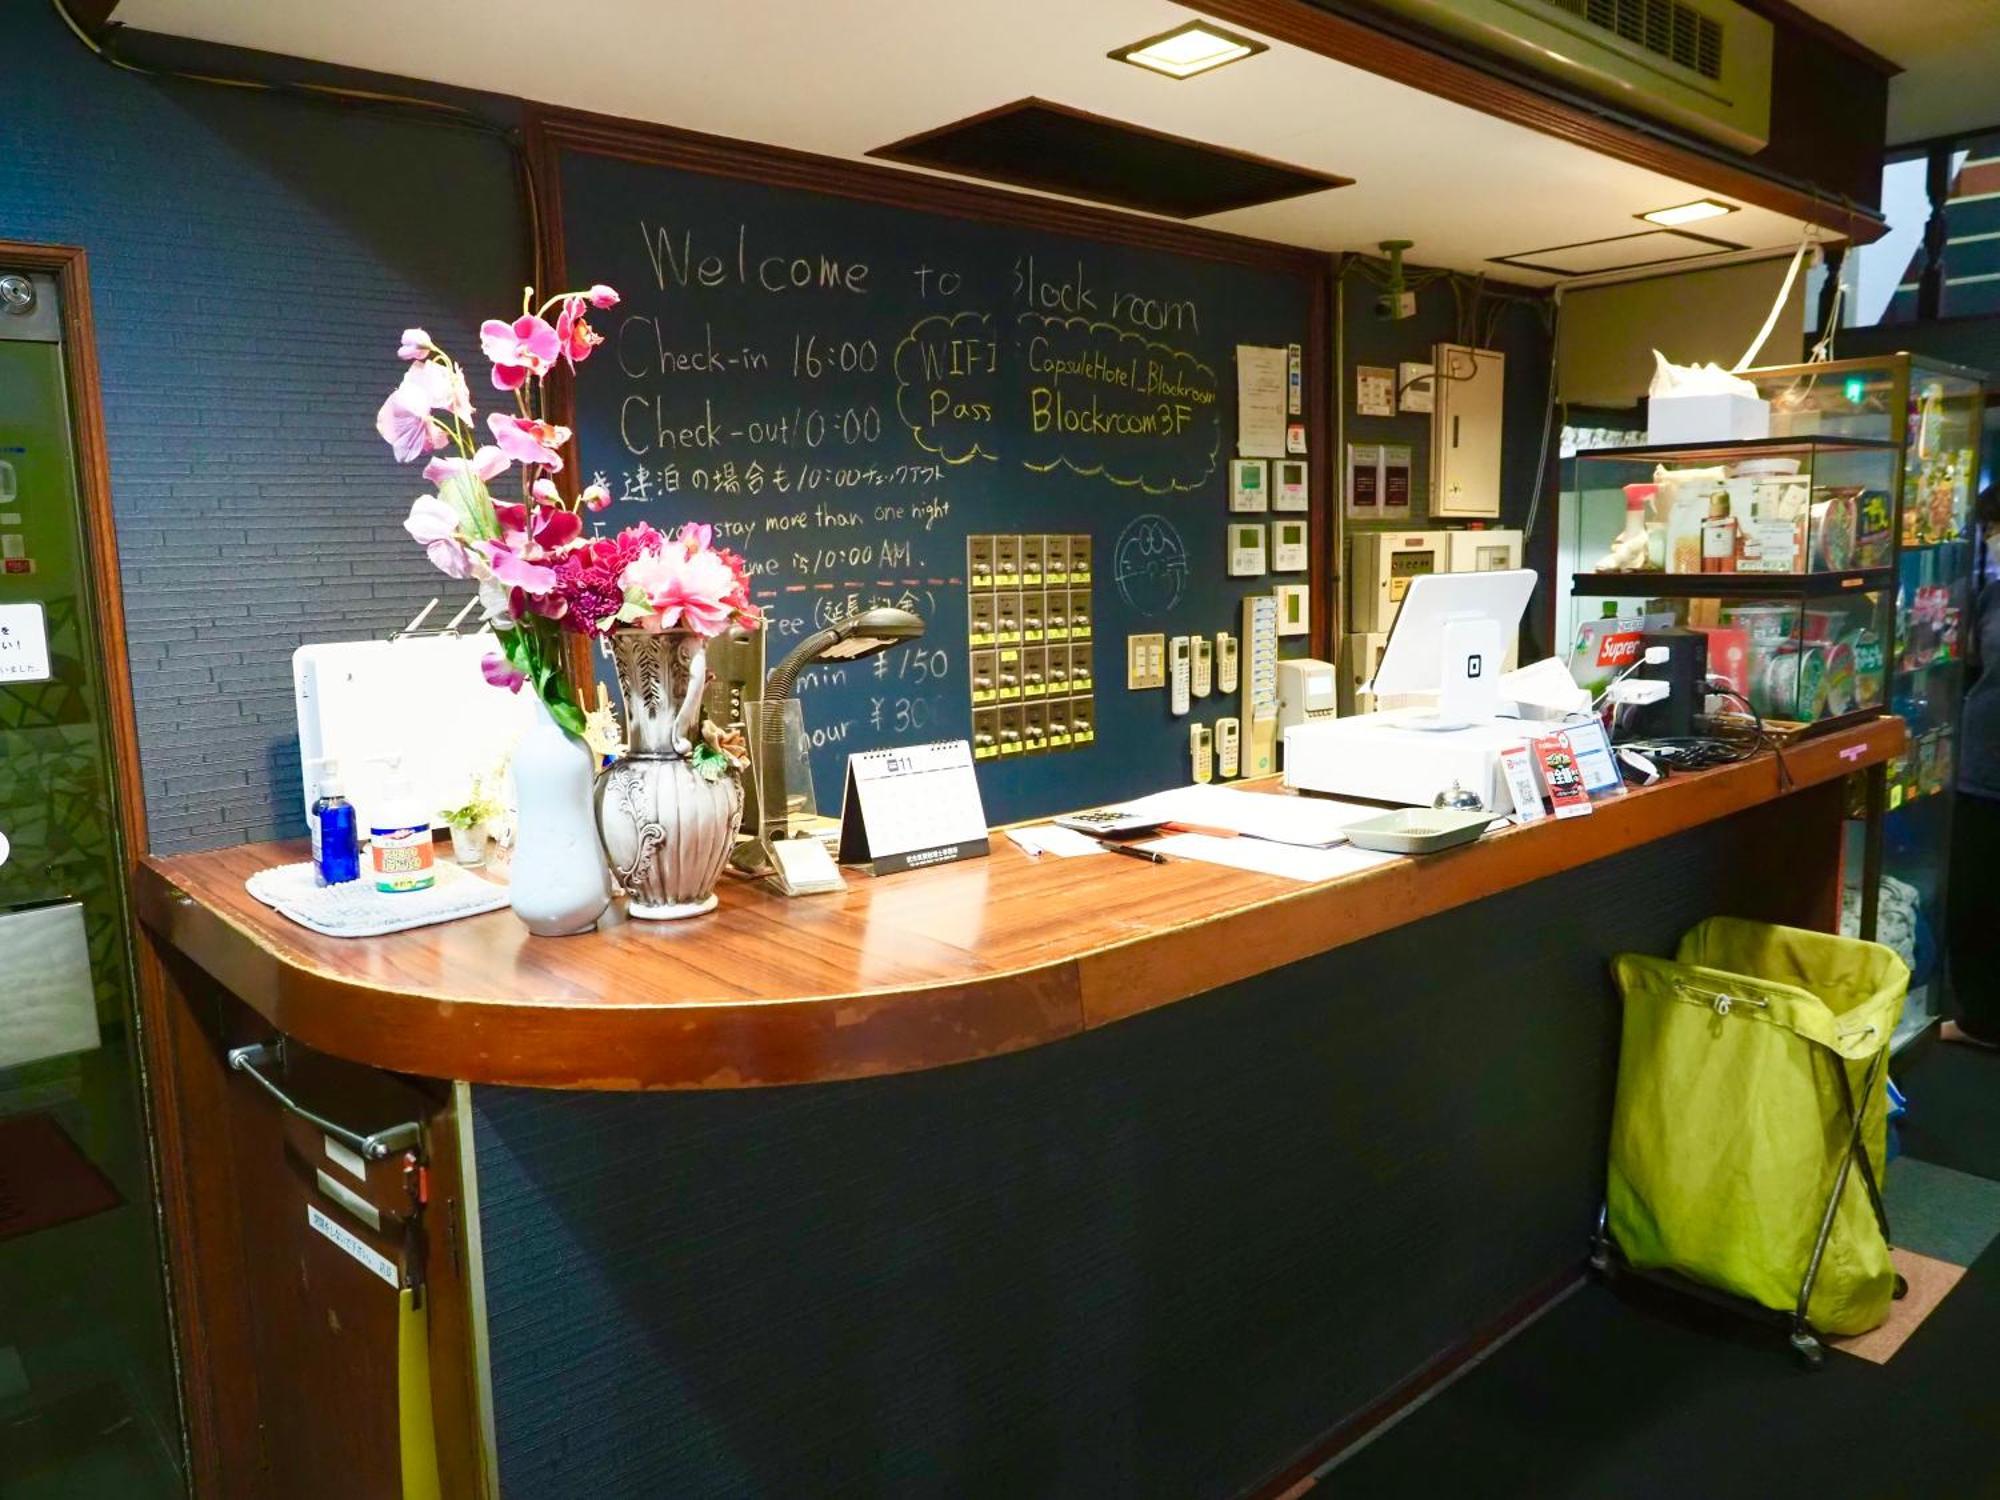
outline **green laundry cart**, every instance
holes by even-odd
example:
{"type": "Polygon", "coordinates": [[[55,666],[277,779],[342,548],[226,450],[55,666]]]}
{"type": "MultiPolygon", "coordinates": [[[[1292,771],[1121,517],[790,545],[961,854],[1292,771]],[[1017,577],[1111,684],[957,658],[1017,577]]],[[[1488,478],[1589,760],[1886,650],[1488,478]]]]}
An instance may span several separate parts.
{"type": "Polygon", "coordinates": [[[1592,1259],[1601,1271],[1617,1263],[1644,1273],[1664,1273],[1788,1317],[1792,1348],[1812,1367],[1824,1359],[1819,1334],[1854,1334],[1879,1326],[1904,1287],[1893,1266],[1879,1187],[1885,1160],[1888,1051],[1904,1002],[1910,971],[1892,950],[1877,943],[1721,916],[1703,922],[1684,937],[1673,960],[1622,954],[1612,964],[1624,1007],[1605,1206],[1592,1259]]]}

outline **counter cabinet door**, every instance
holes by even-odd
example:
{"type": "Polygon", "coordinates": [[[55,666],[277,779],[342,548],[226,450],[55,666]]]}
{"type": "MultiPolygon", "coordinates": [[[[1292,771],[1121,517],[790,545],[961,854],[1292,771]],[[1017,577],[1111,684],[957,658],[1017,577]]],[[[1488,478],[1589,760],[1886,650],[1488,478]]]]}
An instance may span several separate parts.
{"type": "Polygon", "coordinates": [[[462,1254],[456,1116],[451,1086],[361,1067],[283,1040],[280,1055],[258,1058],[256,1071],[304,1110],[363,1136],[408,1121],[421,1125],[420,1145],[376,1160],[280,1103],[254,1076],[229,1064],[231,1049],[280,1042],[271,1026],[201,973],[174,961],[169,979],[192,1242],[175,1247],[193,1291],[196,1350],[187,1384],[208,1383],[215,1412],[195,1433],[217,1450],[202,1468],[215,1475],[220,1495],[295,1500],[422,1500],[483,1494],[462,1254]]]}

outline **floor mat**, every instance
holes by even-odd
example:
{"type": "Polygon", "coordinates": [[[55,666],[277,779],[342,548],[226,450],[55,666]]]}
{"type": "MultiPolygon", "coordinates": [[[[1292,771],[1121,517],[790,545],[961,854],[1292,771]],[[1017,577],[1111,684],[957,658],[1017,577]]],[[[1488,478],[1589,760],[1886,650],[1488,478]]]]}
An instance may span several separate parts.
{"type": "Polygon", "coordinates": [[[1486,1500],[1689,1500],[1771,1500],[1771,1496],[1819,1494],[1869,1500],[1986,1500],[2000,1495],[2000,1383],[1992,1379],[1992,1351],[2000,1345],[2000,1244],[1966,1274],[1889,1365],[1841,1357],[1808,1375],[1788,1356],[1784,1331],[1634,1283],[1621,1292],[1594,1285],[1567,1299],[1483,1364],[1327,1473],[1312,1494],[1386,1500],[1461,1495],[1486,1500]]]}
{"type": "MultiPolygon", "coordinates": [[[[1907,1156],[1891,1164],[1882,1190],[1893,1244],[1964,1268],[1980,1258],[2000,1234],[2000,1182],[1907,1156]]],[[[1993,1108],[2000,1111],[2000,1098],[1996,1098],[1993,1108]]]]}
{"type": "Polygon", "coordinates": [[[96,1214],[119,1205],[123,1200],[108,1180],[75,1145],[52,1114],[41,1111],[0,1120],[0,1241],[96,1214]]]}
{"type": "Polygon", "coordinates": [[[1934,1043],[1907,1068],[1899,1066],[1894,1076],[1910,1102],[1910,1113],[1900,1126],[1904,1155],[1987,1178],[2000,1179],[2000,1052],[1956,1044],[1934,1043]]]}
{"type": "Polygon", "coordinates": [[[1899,1248],[1892,1251],[1893,1263],[1908,1285],[1906,1295],[1892,1303],[1889,1316],[1881,1326],[1864,1334],[1827,1339],[1830,1347],[1879,1365],[1888,1363],[1965,1275],[1964,1267],[1899,1248]]]}

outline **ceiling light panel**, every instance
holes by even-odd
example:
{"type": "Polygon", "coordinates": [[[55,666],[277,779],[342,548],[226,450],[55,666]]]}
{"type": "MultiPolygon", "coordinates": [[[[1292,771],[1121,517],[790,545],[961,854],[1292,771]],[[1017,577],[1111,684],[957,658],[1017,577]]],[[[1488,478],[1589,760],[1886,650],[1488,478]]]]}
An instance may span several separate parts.
{"type": "Polygon", "coordinates": [[[1720,217],[1737,211],[1737,206],[1716,200],[1703,198],[1688,203],[1645,213],[1637,216],[1646,221],[1670,228],[1720,217]]]}
{"type": "Polygon", "coordinates": [[[1267,50],[1265,44],[1230,32],[1203,21],[1194,21],[1170,31],[1111,52],[1109,56],[1175,79],[1186,79],[1267,50]]]}

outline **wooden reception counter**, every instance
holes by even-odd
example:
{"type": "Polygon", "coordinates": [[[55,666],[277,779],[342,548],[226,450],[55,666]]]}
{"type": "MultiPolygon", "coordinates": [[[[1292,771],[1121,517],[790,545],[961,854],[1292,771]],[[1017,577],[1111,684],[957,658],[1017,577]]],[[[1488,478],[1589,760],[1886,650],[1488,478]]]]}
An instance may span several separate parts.
{"type": "Polygon", "coordinates": [[[1600,1182],[1617,1021],[1603,960],[1623,948],[1663,951],[1694,920],[1722,911],[1823,927],[1837,919],[1846,779],[1902,752],[1902,722],[1886,718],[1753,760],[1613,799],[1585,819],[1505,830],[1461,850],[1314,886],[1193,863],[1031,859],[1000,838],[991,857],[793,901],[732,884],[712,917],[557,940],[530,938],[508,912],[366,941],[319,938],[250,899],[243,878],[302,850],[274,844],[146,860],[136,879],[162,1063],[156,1094],[183,1286],[180,1314],[204,1470],[217,1494],[423,1493],[411,1470],[411,1380],[428,1380],[443,1494],[628,1494],[1238,1495],[1290,1481],[1334,1440],[1575,1274],[1600,1182]],[[285,1037],[282,1085],[316,1115],[376,1129],[402,1111],[424,1127],[414,1158],[341,1176],[338,1152],[223,1063],[228,1048],[285,1037]],[[411,1375],[408,1320],[370,1315],[392,1279],[424,1288],[431,1368],[411,1375]],[[328,1217],[393,1272],[339,1245],[328,1217]],[[350,1212],[342,1188],[375,1204],[379,1223],[350,1212]]]}

